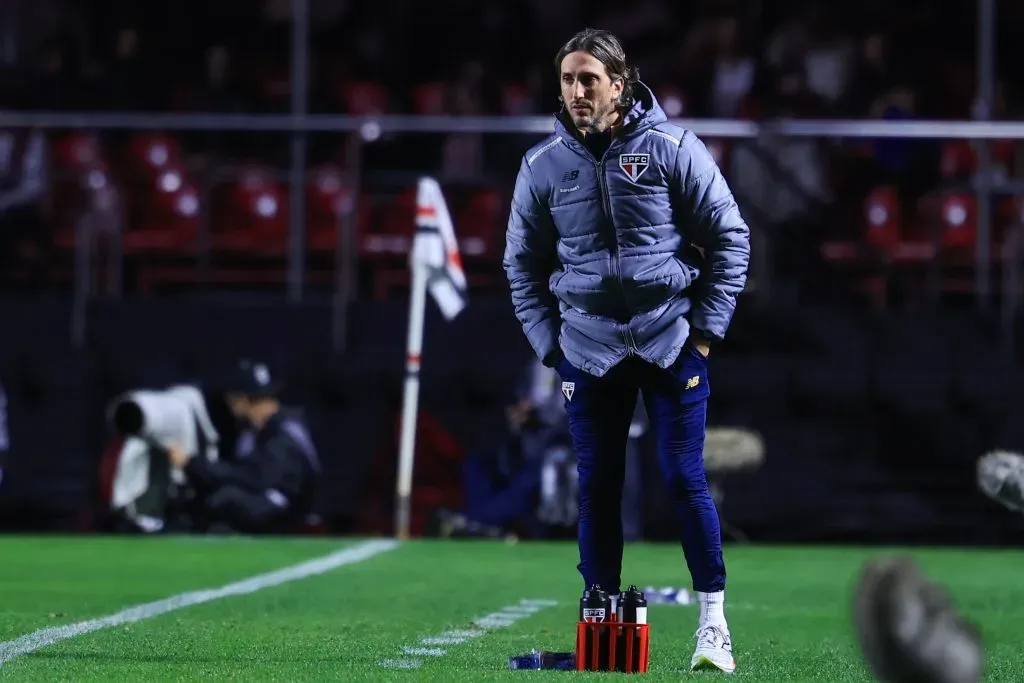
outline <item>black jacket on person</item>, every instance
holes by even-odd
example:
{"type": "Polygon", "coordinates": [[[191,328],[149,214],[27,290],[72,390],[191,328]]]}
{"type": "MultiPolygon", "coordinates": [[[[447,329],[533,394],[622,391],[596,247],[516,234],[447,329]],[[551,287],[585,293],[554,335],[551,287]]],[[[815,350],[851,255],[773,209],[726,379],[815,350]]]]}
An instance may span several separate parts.
{"type": "Polygon", "coordinates": [[[210,461],[204,458],[192,458],[185,468],[186,475],[201,497],[205,498],[213,521],[223,521],[243,531],[283,531],[299,523],[311,513],[316,480],[321,470],[317,453],[302,413],[297,409],[281,407],[260,430],[244,432],[239,436],[236,457],[232,460],[210,461]]]}

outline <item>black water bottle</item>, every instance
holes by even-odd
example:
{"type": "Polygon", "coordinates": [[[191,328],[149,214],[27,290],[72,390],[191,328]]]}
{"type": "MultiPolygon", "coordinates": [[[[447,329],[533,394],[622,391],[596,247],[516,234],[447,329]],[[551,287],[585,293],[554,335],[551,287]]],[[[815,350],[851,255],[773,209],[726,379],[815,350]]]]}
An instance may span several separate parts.
{"type": "MultiPolygon", "coordinates": [[[[594,584],[585,589],[580,602],[580,622],[603,623],[611,620],[610,607],[610,600],[607,592],[598,585],[594,584]]],[[[594,670],[594,653],[597,652],[597,670],[606,670],[608,665],[607,629],[598,629],[586,628],[583,646],[584,668],[588,670],[594,670]]]]}
{"type": "MultiPolygon", "coordinates": [[[[617,617],[620,622],[631,624],[647,624],[647,601],[644,594],[634,585],[630,585],[620,596],[617,617]]],[[[626,639],[632,639],[630,671],[639,671],[641,639],[638,628],[630,627],[622,630],[621,636],[617,644],[616,670],[626,671],[626,639]]]]}
{"type": "Polygon", "coordinates": [[[610,616],[610,602],[608,594],[598,584],[594,584],[585,589],[580,602],[580,616],[579,620],[582,622],[604,622],[609,620],[610,616]]]}
{"type": "Polygon", "coordinates": [[[648,604],[644,594],[634,585],[630,585],[627,590],[620,595],[619,602],[618,613],[617,617],[620,622],[640,624],[647,624],[647,610],[648,604]]]}

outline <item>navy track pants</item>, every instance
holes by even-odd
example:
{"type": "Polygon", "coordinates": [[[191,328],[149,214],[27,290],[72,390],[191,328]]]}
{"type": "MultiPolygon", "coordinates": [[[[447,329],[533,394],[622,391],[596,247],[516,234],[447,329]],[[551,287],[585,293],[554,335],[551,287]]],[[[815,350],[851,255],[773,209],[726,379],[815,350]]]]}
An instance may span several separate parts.
{"type": "Polygon", "coordinates": [[[632,356],[599,378],[577,369],[563,359],[557,368],[560,375],[573,444],[577,454],[579,479],[579,510],[578,539],[580,558],[578,568],[586,585],[599,584],[607,591],[620,591],[623,545],[621,506],[628,432],[639,390],[656,437],[659,464],[676,512],[684,555],[695,591],[712,592],[724,590],[726,578],[718,513],[707,484],[703,456],[709,388],[707,359],[688,341],[671,367],[663,369],[632,356]]]}

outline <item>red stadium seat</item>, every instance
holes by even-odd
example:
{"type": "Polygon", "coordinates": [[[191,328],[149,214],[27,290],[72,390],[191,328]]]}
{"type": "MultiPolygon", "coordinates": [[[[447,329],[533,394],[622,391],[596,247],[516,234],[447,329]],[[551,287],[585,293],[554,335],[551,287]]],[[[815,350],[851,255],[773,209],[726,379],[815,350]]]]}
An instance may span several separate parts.
{"type": "Polygon", "coordinates": [[[535,109],[534,102],[527,87],[520,84],[504,84],[501,90],[501,98],[502,114],[510,116],[516,116],[529,115],[535,113],[535,109]]]}
{"type": "Polygon", "coordinates": [[[52,145],[53,160],[56,166],[71,169],[89,169],[106,166],[106,156],[105,151],[97,136],[88,133],[74,132],[57,138],[52,145]]]}
{"type": "Polygon", "coordinates": [[[311,170],[307,185],[307,221],[310,235],[322,232],[332,233],[336,230],[337,222],[343,214],[346,207],[346,202],[350,200],[347,190],[343,171],[335,165],[325,165],[311,170]]]}
{"type": "Polygon", "coordinates": [[[967,250],[973,250],[976,244],[977,226],[977,206],[975,197],[968,194],[958,193],[946,196],[941,201],[939,218],[941,230],[941,244],[944,249],[967,250]]]}
{"type": "Polygon", "coordinates": [[[249,190],[254,190],[273,185],[278,179],[276,171],[272,168],[256,164],[249,164],[240,169],[236,177],[235,184],[249,190]]]}
{"type": "Polygon", "coordinates": [[[963,140],[951,140],[943,143],[941,148],[940,165],[940,172],[943,177],[948,178],[967,176],[973,171],[974,157],[973,153],[968,142],[963,140]]]}
{"type": "Polygon", "coordinates": [[[242,172],[234,183],[229,185],[212,230],[212,242],[215,249],[227,251],[282,252],[287,242],[288,221],[288,208],[287,193],[280,182],[266,169],[258,167],[249,167],[242,172]]]}
{"type": "Polygon", "coordinates": [[[259,94],[265,101],[273,103],[286,102],[291,93],[291,71],[289,65],[275,64],[266,64],[258,73],[259,94]]]}
{"type": "Polygon", "coordinates": [[[363,116],[380,115],[388,112],[389,106],[387,90],[379,84],[368,82],[352,82],[341,85],[341,96],[342,104],[346,112],[351,115],[363,116]]]}
{"type": "Polygon", "coordinates": [[[116,186],[109,172],[103,166],[90,169],[75,171],[70,174],[55,179],[52,192],[53,206],[53,242],[59,249],[72,249],[76,244],[77,219],[88,209],[98,205],[109,206],[118,203],[118,194],[116,186]]]}
{"type": "Polygon", "coordinates": [[[133,136],[128,147],[128,161],[133,170],[153,175],[168,166],[179,162],[182,156],[182,152],[180,142],[172,136],[160,133],[141,133],[133,136]]]}
{"type": "MultiPolygon", "coordinates": [[[[975,143],[967,140],[950,140],[943,143],[940,160],[940,173],[946,179],[970,177],[978,170],[979,165],[975,143]]],[[[1007,140],[994,140],[989,143],[993,161],[997,167],[1001,167],[1006,175],[1011,175],[1015,165],[1015,141],[1007,140]]]]}
{"type": "Polygon", "coordinates": [[[891,186],[881,186],[873,189],[869,194],[864,203],[864,241],[869,246],[889,253],[896,248],[902,238],[900,201],[896,189],[891,186]]]}
{"type": "Polygon", "coordinates": [[[447,113],[447,88],[444,82],[431,82],[417,85],[413,91],[413,110],[415,114],[426,115],[441,115],[447,113]]]}
{"type": "Polygon", "coordinates": [[[338,229],[341,220],[353,209],[358,212],[355,239],[357,242],[369,227],[371,209],[368,198],[363,195],[353,208],[354,198],[351,189],[346,185],[344,172],[338,167],[333,165],[325,165],[312,170],[307,188],[307,243],[310,250],[317,251],[333,251],[337,245],[338,229]]]}
{"type": "Polygon", "coordinates": [[[169,169],[159,176],[156,190],[151,201],[138,212],[138,222],[124,234],[124,246],[126,251],[171,251],[194,252],[201,225],[202,210],[200,193],[195,186],[185,181],[184,177],[173,169],[169,169]]]}
{"type": "Polygon", "coordinates": [[[104,187],[111,182],[106,151],[96,134],[74,132],[54,138],[51,145],[52,183],[51,195],[56,244],[62,247],[74,244],[74,220],[96,189],[104,187]]]}
{"type": "Polygon", "coordinates": [[[475,190],[462,199],[453,210],[453,220],[461,254],[466,258],[487,258],[493,256],[506,207],[499,192],[492,189],[475,190]]]}
{"type": "Polygon", "coordinates": [[[415,231],[415,223],[417,203],[416,187],[411,187],[404,190],[396,196],[386,198],[375,207],[373,223],[370,230],[359,240],[359,253],[367,257],[388,257],[408,254],[415,231]]]}

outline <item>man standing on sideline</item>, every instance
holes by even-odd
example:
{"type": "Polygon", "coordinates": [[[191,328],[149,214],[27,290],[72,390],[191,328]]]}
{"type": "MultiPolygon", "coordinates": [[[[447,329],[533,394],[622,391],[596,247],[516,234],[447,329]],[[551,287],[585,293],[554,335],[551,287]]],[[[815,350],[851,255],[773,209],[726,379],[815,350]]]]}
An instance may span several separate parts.
{"type": "Polygon", "coordinates": [[[639,390],[658,441],[658,459],[678,514],[683,551],[700,604],[697,644],[690,668],[736,669],[724,608],[725,572],[718,515],[707,485],[702,456],[708,396],[707,359],[711,345],[724,337],[745,282],[749,259],[749,231],[724,178],[703,143],[692,132],[670,124],[649,88],[637,79],[617,38],[607,31],[585,29],[568,41],[555,57],[563,106],[556,118],[556,133],[524,154],[514,191],[503,260],[517,317],[537,356],[560,375],[579,472],[578,568],[587,586],[596,584],[613,595],[620,591],[623,542],[620,512],[628,431],[639,390]]]}

